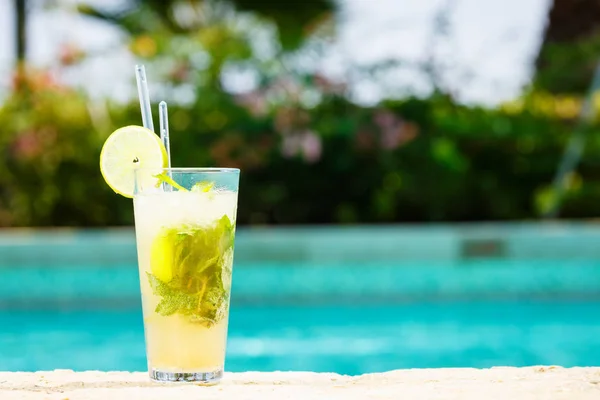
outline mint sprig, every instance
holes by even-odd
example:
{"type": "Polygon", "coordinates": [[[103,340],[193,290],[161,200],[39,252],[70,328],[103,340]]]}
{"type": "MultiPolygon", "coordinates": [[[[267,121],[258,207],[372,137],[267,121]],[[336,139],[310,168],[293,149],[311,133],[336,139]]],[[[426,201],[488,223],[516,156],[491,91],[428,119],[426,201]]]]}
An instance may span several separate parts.
{"type": "MultiPolygon", "coordinates": [[[[153,175],[154,178],[158,179],[158,181],[155,185],[156,188],[160,187],[161,184],[165,183],[172,186],[178,190],[187,192],[189,190],[179,184],[165,172],[159,174],[153,175]]],[[[211,192],[215,186],[215,182],[207,181],[202,181],[196,183],[191,189],[192,192],[196,192],[203,193],[211,192]]]]}
{"type": "MultiPolygon", "coordinates": [[[[170,252],[150,261],[163,263],[165,259],[172,260],[167,267],[172,268],[171,278],[167,283],[153,274],[146,272],[153,293],[161,299],[155,310],[157,314],[165,316],[179,314],[188,317],[190,321],[209,327],[221,321],[227,313],[230,293],[234,240],[234,227],[229,218],[225,215],[211,226],[202,226],[184,225],[176,227],[165,228],[155,240],[160,241],[160,249],[170,252]]],[[[152,270],[160,269],[163,265],[151,265],[152,270]]]]}
{"type": "Polygon", "coordinates": [[[155,186],[156,188],[160,187],[161,184],[164,183],[168,184],[180,191],[188,191],[187,189],[179,184],[175,181],[165,172],[164,172],[160,174],[153,175],[153,177],[158,179],[158,181],[155,186]]]}

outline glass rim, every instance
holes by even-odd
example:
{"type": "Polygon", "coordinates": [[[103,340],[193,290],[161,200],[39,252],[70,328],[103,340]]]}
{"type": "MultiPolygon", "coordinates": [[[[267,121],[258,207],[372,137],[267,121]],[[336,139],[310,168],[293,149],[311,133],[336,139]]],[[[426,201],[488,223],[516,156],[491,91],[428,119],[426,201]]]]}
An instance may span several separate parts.
{"type": "Polygon", "coordinates": [[[240,173],[240,168],[218,167],[171,167],[155,168],[147,167],[145,168],[136,168],[135,171],[169,171],[175,173],[240,173]]]}

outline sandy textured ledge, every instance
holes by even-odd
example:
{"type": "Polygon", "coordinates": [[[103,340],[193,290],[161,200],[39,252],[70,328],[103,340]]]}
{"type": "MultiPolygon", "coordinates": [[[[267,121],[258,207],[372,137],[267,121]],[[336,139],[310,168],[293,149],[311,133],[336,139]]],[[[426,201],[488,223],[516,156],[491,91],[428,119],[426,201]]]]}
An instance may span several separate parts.
{"type": "Polygon", "coordinates": [[[226,373],[224,381],[220,385],[212,387],[201,387],[190,384],[156,384],[149,381],[146,373],[108,372],[76,372],[65,370],[32,373],[12,372],[0,372],[0,400],[24,399],[73,400],[110,400],[219,399],[303,399],[457,399],[513,400],[528,399],[563,399],[576,400],[581,399],[600,400],[600,368],[567,368],[548,366],[523,368],[501,367],[489,369],[427,369],[401,370],[352,377],[329,373],[295,372],[247,373],[226,373]]]}

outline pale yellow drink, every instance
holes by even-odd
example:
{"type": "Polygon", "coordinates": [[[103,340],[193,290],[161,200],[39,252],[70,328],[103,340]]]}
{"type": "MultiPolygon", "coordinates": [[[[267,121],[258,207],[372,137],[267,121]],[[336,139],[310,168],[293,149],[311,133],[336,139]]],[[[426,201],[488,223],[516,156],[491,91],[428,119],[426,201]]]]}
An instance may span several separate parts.
{"type": "Polygon", "coordinates": [[[136,194],[134,198],[135,223],[148,367],[153,379],[167,381],[217,381],[221,377],[224,366],[227,333],[233,257],[233,244],[237,204],[237,191],[205,188],[207,190],[187,191],[172,191],[152,190],[136,194]]]}
{"type": "MultiPolygon", "coordinates": [[[[104,143],[100,156],[100,170],[105,181],[117,194],[134,199],[135,223],[147,356],[150,378],[163,382],[185,381],[206,384],[216,383],[221,379],[224,368],[232,274],[238,187],[240,170],[235,168],[170,168],[166,119],[166,107],[161,106],[161,139],[147,127],[128,126],[115,130],[104,143]]],[[[148,112],[149,103],[146,95],[142,112],[144,121],[152,120],[148,112]]],[[[145,81],[143,69],[138,69],[138,83],[145,81]]]]}

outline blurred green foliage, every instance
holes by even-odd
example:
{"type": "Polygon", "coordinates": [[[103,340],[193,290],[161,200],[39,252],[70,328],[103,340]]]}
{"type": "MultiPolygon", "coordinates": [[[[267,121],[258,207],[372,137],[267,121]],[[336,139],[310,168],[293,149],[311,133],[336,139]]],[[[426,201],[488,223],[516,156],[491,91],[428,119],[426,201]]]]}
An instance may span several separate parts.
{"type": "MultiPolygon", "coordinates": [[[[173,165],[237,167],[242,169],[238,218],[239,224],[310,224],[500,220],[536,218],[553,203],[551,183],[581,107],[581,98],[531,92],[516,101],[494,109],[464,106],[440,92],[428,97],[385,101],[375,107],[361,107],[348,100],[345,84],[329,81],[320,75],[287,67],[286,59],[290,54],[277,35],[271,44],[275,51],[270,57],[260,56],[252,40],[254,26],[266,26],[263,17],[252,15],[243,22],[231,9],[225,11],[215,6],[203,14],[202,26],[183,32],[163,23],[154,9],[141,7],[136,12],[145,13],[145,26],[130,29],[130,49],[153,70],[153,82],[163,82],[162,92],[172,94],[183,88],[191,92],[190,101],[169,104],[173,165]],[[228,92],[222,85],[223,71],[233,66],[250,69],[258,76],[256,89],[239,95],[228,92]]],[[[15,75],[11,94],[0,106],[0,151],[7,163],[0,171],[0,226],[84,226],[127,225],[133,222],[131,200],[116,195],[104,184],[97,164],[102,143],[115,128],[141,122],[137,100],[125,105],[108,101],[91,101],[81,92],[55,82],[47,72],[24,69],[15,75]]],[[[570,175],[562,217],[593,217],[600,200],[600,137],[595,123],[589,129],[586,151],[578,170],[570,175]]],[[[66,66],[80,61],[81,53],[70,51],[78,56],[62,60],[66,66]]],[[[127,14],[128,21],[135,21],[134,14],[127,14]]]]}
{"type": "Polygon", "coordinates": [[[97,225],[118,217],[110,207],[112,196],[103,187],[102,179],[98,174],[97,162],[104,133],[100,133],[93,128],[85,98],[72,90],[54,83],[49,74],[42,72],[22,71],[14,75],[15,88],[10,97],[0,106],[0,152],[4,161],[4,168],[0,169],[0,226],[97,225]]]}
{"type": "MultiPolygon", "coordinates": [[[[557,102],[547,95],[542,102],[534,95],[529,101],[495,110],[460,106],[443,97],[385,102],[374,109],[356,106],[338,94],[324,91],[321,102],[312,108],[291,104],[261,110],[259,94],[253,99],[214,92],[190,105],[171,107],[173,165],[181,166],[224,166],[242,168],[239,219],[241,224],[364,223],[407,221],[460,221],[534,218],[544,209],[549,187],[570,132],[572,110],[560,117],[555,113],[548,115],[548,101],[557,102]]],[[[87,226],[131,224],[131,201],[112,193],[102,180],[98,168],[99,151],[104,140],[115,128],[129,124],[140,124],[138,104],[123,106],[110,105],[103,110],[92,109],[82,94],[45,82],[17,90],[1,107],[0,116],[3,125],[0,147],[7,164],[0,172],[0,223],[4,226],[43,225],[64,225],[87,226]]],[[[581,168],[572,176],[563,217],[592,217],[600,200],[600,182],[595,178],[599,173],[600,138],[595,134],[590,137],[581,168]]]]}
{"type": "Polygon", "coordinates": [[[548,5],[550,6],[539,52],[536,59],[533,83],[536,88],[558,94],[583,94],[587,91],[592,80],[595,68],[599,61],[600,41],[600,35],[598,29],[597,16],[600,11],[600,3],[595,0],[552,0],[548,5]]]}
{"type": "Polygon", "coordinates": [[[192,33],[215,22],[215,16],[219,19],[234,8],[239,12],[247,12],[256,13],[274,24],[277,29],[279,43],[287,50],[298,48],[312,28],[322,20],[330,17],[335,8],[335,0],[274,1],[270,0],[129,0],[126,7],[118,11],[108,11],[82,3],[78,5],[80,12],[87,15],[117,24],[133,35],[145,32],[156,32],[156,29],[168,30],[176,34],[192,33]]]}
{"type": "Polygon", "coordinates": [[[585,93],[588,89],[593,76],[596,66],[599,61],[600,47],[600,34],[576,40],[562,43],[551,42],[544,45],[541,49],[538,58],[538,67],[535,79],[535,86],[554,93],[585,93]]]}

